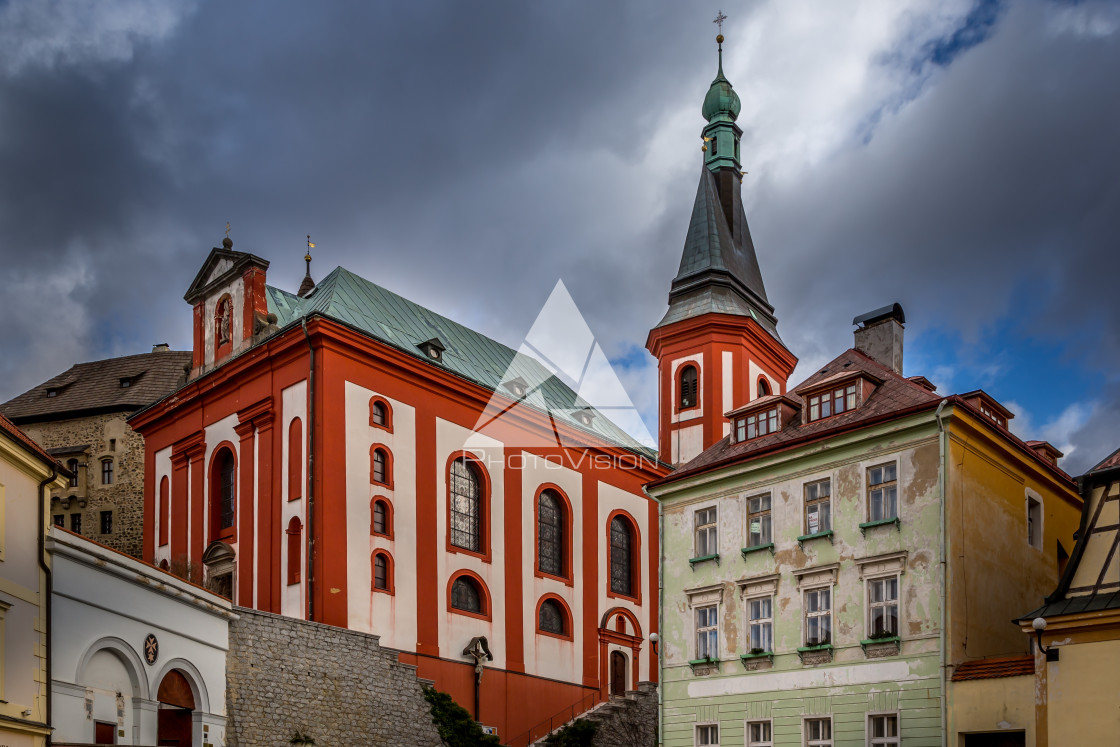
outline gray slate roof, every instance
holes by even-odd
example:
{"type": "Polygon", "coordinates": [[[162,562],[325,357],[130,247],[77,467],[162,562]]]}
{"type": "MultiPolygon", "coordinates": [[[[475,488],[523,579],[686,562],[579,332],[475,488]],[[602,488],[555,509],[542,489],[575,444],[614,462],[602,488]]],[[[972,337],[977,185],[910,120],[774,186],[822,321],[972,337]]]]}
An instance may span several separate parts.
{"type": "Polygon", "coordinates": [[[371,282],[339,266],[324,278],[304,299],[272,286],[267,287],[269,312],[276,314],[281,328],[316,313],[343,323],[380,341],[488,389],[516,399],[502,384],[516,378],[522,378],[530,390],[522,399],[525,404],[546,413],[570,427],[590,432],[619,446],[652,457],[655,452],[637,442],[597,410],[590,426],[585,426],[574,417],[575,412],[591,407],[578,394],[535,359],[518,353],[507,346],[371,282]],[[440,364],[429,360],[417,345],[437,338],[445,347],[440,364]]]}
{"type": "Polygon", "coordinates": [[[735,199],[735,208],[740,212],[736,217],[742,239],[736,241],[720,200],[715,174],[703,166],[678,272],[672,283],[670,294],[670,309],[657,327],[710,312],[725,313],[752,317],[779,341],[772,307],[768,301],[755,249],[741,200],[735,199]]]}
{"type": "Polygon", "coordinates": [[[18,424],[78,417],[99,412],[133,412],[159,400],[180,386],[185,380],[184,367],[192,361],[192,352],[167,350],[76,364],[66,371],[0,405],[0,412],[18,424]],[[123,378],[131,379],[130,387],[122,388],[119,381],[123,378]],[[49,388],[57,391],[54,397],[47,396],[49,388]]]}

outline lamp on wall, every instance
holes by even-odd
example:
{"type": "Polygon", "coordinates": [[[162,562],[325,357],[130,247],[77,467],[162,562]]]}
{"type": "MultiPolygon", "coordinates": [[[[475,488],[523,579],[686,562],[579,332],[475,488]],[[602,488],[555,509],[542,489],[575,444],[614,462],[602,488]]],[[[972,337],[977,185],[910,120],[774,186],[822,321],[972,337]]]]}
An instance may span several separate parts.
{"type": "Polygon", "coordinates": [[[658,633],[652,632],[649,637],[651,643],[655,654],[659,655],[658,645],[660,640],[658,633]]]}
{"type": "Polygon", "coordinates": [[[1034,629],[1036,638],[1036,644],[1039,650],[1045,654],[1047,662],[1059,661],[1059,650],[1052,646],[1048,649],[1042,645],[1042,632],[1047,628],[1047,623],[1045,619],[1041,617],[1037,617],[1032,622],[1032,628],[1034,629]]]}

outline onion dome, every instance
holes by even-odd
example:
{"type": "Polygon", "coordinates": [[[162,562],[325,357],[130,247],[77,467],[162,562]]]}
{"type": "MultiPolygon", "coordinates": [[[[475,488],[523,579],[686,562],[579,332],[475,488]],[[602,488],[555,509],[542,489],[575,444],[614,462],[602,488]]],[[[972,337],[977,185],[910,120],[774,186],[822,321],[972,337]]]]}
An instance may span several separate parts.
{"type": "Polygon", "coordinates": [[[706,120],[710,122],[720,119],[735,121],[741,109],[740,99],[730,83],[724,75],[722,68],[722,44],[723,38],[721,34],[717,39],[719,46],[719,66],[717,76],[713,81],[704,99],[702,113],[706,120]]]}

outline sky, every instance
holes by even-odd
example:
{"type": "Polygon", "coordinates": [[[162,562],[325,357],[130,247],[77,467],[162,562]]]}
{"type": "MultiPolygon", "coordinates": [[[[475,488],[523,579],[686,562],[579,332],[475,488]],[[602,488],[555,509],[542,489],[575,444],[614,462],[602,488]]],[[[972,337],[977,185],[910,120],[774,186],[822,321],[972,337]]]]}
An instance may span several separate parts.
{"type": "Polygon", "coordinates": [[[1120,446],[1120,95],[1120,3],[1046,0],[786,0],[592,3],[461,0],[366,3],[0,0],[0,400],[10,398],[81,361],[142,352],[161,342],[188,349],[192,312],[181,296],[229,221],[235,248],[269,259],[268,283],[294,291],[303,275],[307,233],[315,243],[313,277],[341,266],[517,348],[557,281],[563,281],[641,411],[652,421],[656,401],[655,362],[644,349],[647,332],[664,315],[701,167],[701,101],[716,71],[715,15],[725,12],[724,70],[742,100],[744,199],[767,290],[785,343],[800,359],[791,386],[852,345],[852,317],[898,300],[907,314],[905,373],[930,377],[944,394],[983,388],[1017,414],[1011,426],[1020,437],[1050,440],[1067,454],[1061,466],[1076,475],[1120,446]]]}

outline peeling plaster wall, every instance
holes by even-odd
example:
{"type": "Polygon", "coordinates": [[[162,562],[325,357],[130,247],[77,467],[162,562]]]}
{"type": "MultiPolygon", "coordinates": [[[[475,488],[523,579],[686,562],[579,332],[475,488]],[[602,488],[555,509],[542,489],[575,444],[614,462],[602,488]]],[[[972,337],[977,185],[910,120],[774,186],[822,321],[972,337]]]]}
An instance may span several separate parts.
{"type": "Polygon", "coordinates": [[[775,743],[799,743],[805,715],[832,715],[836,742],[863,743],[868,713],[898,713],[904,745],[940,745],[941,690],[938,677],[941,591],[939,562],[939,451],[936,427],[931,412],[759,460],[736,475],[700,479],[669,496],[659,495],[664,504],[663,672],[665,745],[694,745],[696,723],[720,723],[720,744],[743,744],[747,719],[771,719],[775,743]],[[865,651],[860,641],[868,638],[866,588],[858,560],[892,553],[899,567],[900,651],[865,651]],[[804,645],[802,592],[795,572],[836,564],[832,591],[834,661],[803,664],[796,649],[804,645]],[[748,652],[747,600],[741,590],[754,578],[778,574],[773,597],[774,662],[754,661],[752,672],[739,656],[748,652]],[[862,533],[858,524],[867,521],[867,468],[889,462],[897,464],[900,525],[873,526],[862,533]],[[720,662],[708,672],[688,663],[697,658],[693,610],[688,591],[704,589],[703,599],[718,598],[720,662]],[[797,542],[805,532],[803,484],[827,477],[831,480],[833,537],[797,542]],[[747,498],[765,493],[771,494],[774,550],[740,553],[747,542],[747,498]],[[694,511],[711,506],[718,507],[718,560],[689,564],[694,555],[694,511]]]}

